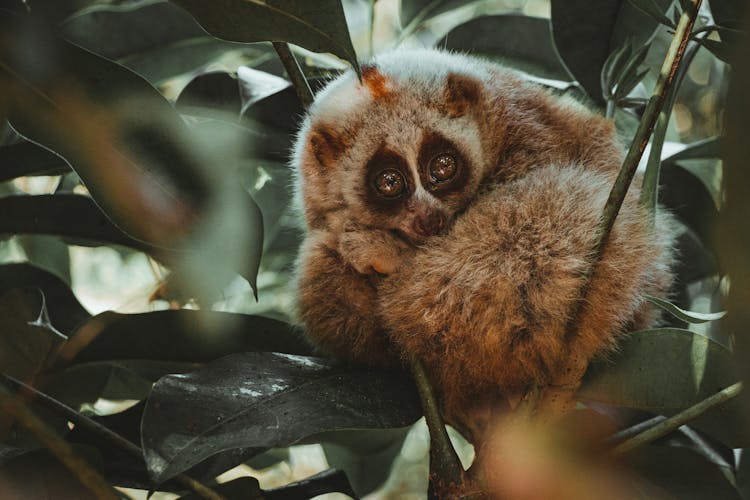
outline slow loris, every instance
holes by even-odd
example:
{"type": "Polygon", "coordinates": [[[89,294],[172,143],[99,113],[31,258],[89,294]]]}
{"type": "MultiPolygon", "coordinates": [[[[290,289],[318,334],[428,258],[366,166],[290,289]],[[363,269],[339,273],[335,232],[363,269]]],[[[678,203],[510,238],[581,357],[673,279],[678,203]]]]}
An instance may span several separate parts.
{"type": "Polygon", "coordinates": [[[298,261],[298,313],[310,337],[323,351],[345,360],[368,365],[388,365],[405,353],[416,353],[424,362],[450,413],[485,397],[517,395],[531,384],[555,380],[571,353],[586,360],[612,347],[619,333],[652,325],[655,314],[643,301],[642,294],[662,294],[670,287],[671,235],[669,215],[659,212],[653,225],[637,202],[639,189],[633,184],[618,218],[582,310],[577,334],[567,339],[564,331],[590,260],[599,216],[623,157],[612,123],[572,100],[555,97],[500,66],[466,56],[434,50],[404,50],[384,54],[362,68],[362,82],[350,70],[320,90],[297,138],[293,161],[298,171],[298,186],[308,230],[298,261]]]}

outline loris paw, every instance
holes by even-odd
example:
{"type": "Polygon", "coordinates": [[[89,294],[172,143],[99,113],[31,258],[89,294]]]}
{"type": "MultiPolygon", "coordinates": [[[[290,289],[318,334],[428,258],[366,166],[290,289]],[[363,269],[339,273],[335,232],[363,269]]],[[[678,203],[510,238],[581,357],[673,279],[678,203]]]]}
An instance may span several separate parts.
{"type": "Polygon", "coordinates": [[[344,231],[339,237],[338,252],[358,273],[365,275],[379,274],[388,275],[396,271],[410,247],[403,241],[387,232],[375,230],[344,231]]]}

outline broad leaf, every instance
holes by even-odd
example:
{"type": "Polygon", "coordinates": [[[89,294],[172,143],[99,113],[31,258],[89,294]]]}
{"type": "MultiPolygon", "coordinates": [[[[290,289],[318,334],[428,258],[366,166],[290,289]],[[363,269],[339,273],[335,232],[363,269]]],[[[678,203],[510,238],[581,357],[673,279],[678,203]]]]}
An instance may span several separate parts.
{"type": "Polygon", "coordinates": [[[163,481],[221,451],[244,447],[262,448],[288,446],[307,436],[326,431],[350,428],[393,428],[412,424],[421,414],[419,400],[406,373],[340,369],[324,359],[274,353],[245,353],[225,357],[192,374],[180,376],[168,376],[158,381],[147,403],[142,426],[142,442],[149,470],[156,481],[163,481]]]}
{"type": "Polygon", "coordinates": [[[400,19],[402,27],[407,33],[413,33],[418,27],[422,23],[433,17],[442,14],[459,7],[466,5],[467,0],[401,0],[401,6],[400,19]]]}
{"type": "Polygon", "coordinates": [[[0,182],[18,177],[46,175],[60,175],[70,171],[70,167],[63,159],[52,152],[38,145],[28,141],[24,141],[14,144],[0,147],[0,182]]]}
{"type": "MultiPolygon", "coordinates": [[[[188,362],[207,362],[234,353],[246,351],[272,351],[293,354],[309,355],[312,351],[299,330],[283,322],[265,317],[239,314],[185,310],[166,310],[137,314],[120,314],[109,312],[95,317],[87,324],[81,325],[80,329],[88,338],[74,349],[65,351],[65,355],[77,362],[122,359],[143,359],[188,362]]],[[[73,345],[73,340],[66,347],[73,345]]]]}
{"type": "Polygon", "coordinates": [[[722,311],[713,313],[701,313],[682,309],[668,301],[660,298],[648,295],[643,297],[650,302],[658,306],[671,314],[677,318],[688,323],[703,323],[720,319],[726,315],[726,311],[722,311]]]}
{"type": "Polygon", "coordinates": [[[320,0],[313,2],[302,2],[291,0],[218,0],[208,3],[201,0],[171,0],[176,4],[188,11],[210,34],[225,40],[241,42],[278,41],[290,42],[315,52],[330,52],[347,61],[359,72],[356,56],[350,37],[340,0],[320,0]]]}
{"type": "MultiPolygon", "coordinates": [[[[587,373],[579,393],[580,398],[618,406],[641,409],[669,415],[686,408],[731,385],[736,381],[731,354],[727,348],[703,336],[687,330],[664,328],[633,333],[621,341],[618,351],[607,360],[593,364],[587,373]]],[[[705,414],[693,422],[694,426],[734,447],[750,441],[750,430],[747,426],[743,409],[740,401],[733,401],[705,414]]]]}
{"type": "MultiPolygon", "coordinates": [[[[585,0],[551,0],[551,18],[554,41],[557,49],[566,66],[595,102],[600,104],[604,104],[600,79],[602,68],[609,55],[628,41],[635,47],[642,47],[653,34],[659,23],[626,0],[600,0],[596,2],[585,0]]],[[[654,0],[661,12],[666,12],[672,0],[654,0]]]]}
{"type": "Polygon", "coordinates": [[[219,113],[226,113],[238,117],[241,109],[241,101],[237,79],[225,72],[208,72],[200,75],[191,80],[178,97],[175,103],[176,108],[181,112],[200,116],[205,113],[209,116],[213,116],[219,113]]]}
{"type": "Polygon", "coordinates": [[[572,77],[560,60],[553,43],[549,20],[545,19],[516,15],[499,15],[495,16],[487,16],[472,20],[451,30],[436,46],[452,50],[463,51],[484,56],[541,78],[570,81],[572,77]]]}
{"type": "Polygon", "coordinates": [[[90,197],[82,195],[63,195],[17,195],[0,197],[0,212],[14,214],[14,217],[0,218],[0,233],[17,234],[43,234],[61,236],[76,244],[82,245],[117,244],[158,255],[159,249],[142,241],[130,237],[112,223],[90,197]]]}
{"type": "Polygon", "coordinates": [[[81,305],[67,284],[56,275],[27,263],[9,263],[0,265],[0,295],[16,288],[32,288],[39,289],[44,295],[46,309],[51,322],[55,329],[68,336],[72,335],[76,327],[84,321],[91,317],[90,313],[81,305]]]}
{"type": "Polygon", "coordinates": [[[42,290],[25,288],[10,291],[0,295],[0,367],[0,372],[24,381],[32,380],[47,364],[53,361],[57,350],[67,338],[50,324],[42,290]]]}
{"type": "Polygon", "coordinates": [[[670,166],[665,165],[660,171],[659,202],[668,208],[684,223],[694,231],[708,248],[712,248],[714,241],[714,230],[719,214],[714,198],[704,182],[689,170],[674,164],[670,166]]]}

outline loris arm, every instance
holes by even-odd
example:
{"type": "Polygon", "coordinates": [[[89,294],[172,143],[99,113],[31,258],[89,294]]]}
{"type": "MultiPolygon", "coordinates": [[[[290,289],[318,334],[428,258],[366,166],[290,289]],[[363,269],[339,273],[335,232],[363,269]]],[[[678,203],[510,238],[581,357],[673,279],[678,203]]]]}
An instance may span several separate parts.
{"type": "Polygon", "coordinates": [[[360,274],[369,275],[375,273],[386,275],[394,273],[403,260],[413,249],[405,241],[389,232],[382,230],[365,228],[353,223],[349,223],[344,226],[343,232],[338,236],[337,250],[343,259],[347,262],[360,274]]]}
{"type": "MultiPolygon", "coordinates": [[[[305,325],[308,336],[324,350],[338,358],[372,366],[388,364],[397,358],[391,353],[390,345],[380,325],[376,312],[376,284],[381,279],[377,274],[361,274],[330,245],[337,240],[326,232],[313,230],[308,236],[301,250],[298,265],[298,317],[305,325]]],[[[365,234],[352,232],[344,238],[347,246],[356,247],[357,252],[348,256],[360,259],[362,265],[372,265],[365,259],[371,255],[363,245],[365,234]]]]}

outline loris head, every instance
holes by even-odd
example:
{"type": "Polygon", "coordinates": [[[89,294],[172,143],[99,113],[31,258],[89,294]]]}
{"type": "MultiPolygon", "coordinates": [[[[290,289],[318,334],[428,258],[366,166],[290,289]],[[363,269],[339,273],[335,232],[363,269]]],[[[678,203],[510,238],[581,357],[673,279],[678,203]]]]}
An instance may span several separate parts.
{"type": "Polygon", "coordinates": [[[330,83],[318,94],[298,137],[294,158],[299,174],[299,188],[308,225],[312,228],[335,228],[339,224],[354,222],[364,226],[392,231],[414,245],[445,230],[474,197],[484,174],[493,162],[489,151],[486,89],[491,79],[498,76],[489,72],[487,64],[462,56],[430,50],[408,50],[385,54],[363,67],[361,81],[350,71],[330,83]]]}

